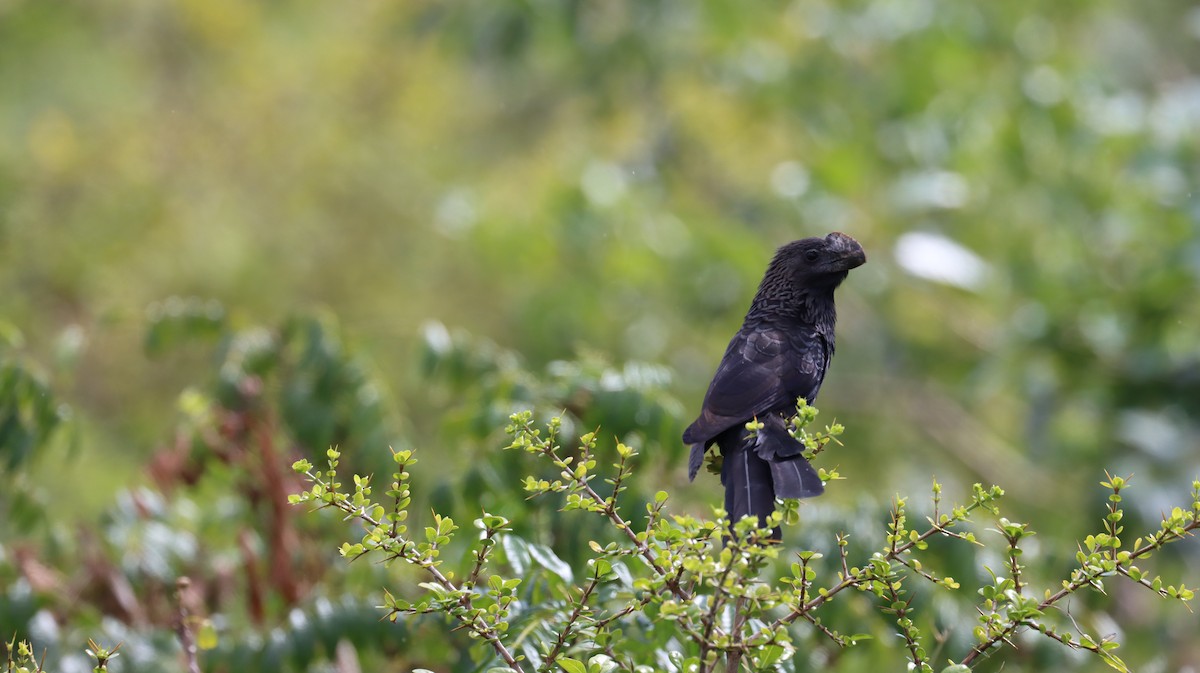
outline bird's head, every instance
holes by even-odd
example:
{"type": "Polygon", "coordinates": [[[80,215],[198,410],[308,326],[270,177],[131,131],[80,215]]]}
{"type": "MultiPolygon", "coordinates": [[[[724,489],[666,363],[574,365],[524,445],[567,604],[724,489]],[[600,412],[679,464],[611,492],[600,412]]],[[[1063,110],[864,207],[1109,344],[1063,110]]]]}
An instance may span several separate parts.
{"type": "Polygon", "coordinates": [[[779,248],[770,266],[778,270],[793,283],[798,283],[800,287],[833,289],[846,277],[848,271],[865,263],[866,255],[861,245],[854,238],[839,232],[833,232],[823,238],[815,237],[794,241],[779,248]]]}

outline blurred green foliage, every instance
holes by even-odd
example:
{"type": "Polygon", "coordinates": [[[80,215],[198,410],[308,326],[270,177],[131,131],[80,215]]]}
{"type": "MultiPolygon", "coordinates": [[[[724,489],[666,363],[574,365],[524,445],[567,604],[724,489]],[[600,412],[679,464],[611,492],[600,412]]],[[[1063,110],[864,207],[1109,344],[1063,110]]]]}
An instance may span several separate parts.
{"type": "MultiPolygon", "coordinates": [[[[149,481],[142,469],[194,445],[195,432],[238,417],[289,452],[340,442],[357,469],[378,465],[388,445],[425,447],[422,479],[435,505],[479,512],[475,498],[500,498],[526,466],[496,454],[498,420],[518,406],[559,413],[638,445],[647,463],[639,473],[699,509],[719,498],[713,479],[688,486],[675,436],[699,397],[776,244],[840,229],[862,241],[870,261],[839,290],[839,350],[819,405],[848,428],[840,471],[853,484],[803,509],[814,532],[862,529],[896,493],[924,492],[931,474],[960,491],[976,480],[1004,485],[1012,508],[1040,532],[1029,564],[1062,569],[1100,502],[1095,486],[1107,468],[1141,486],[1126,515],[1151,524],[1200,471],[1200,192],[1200,10],[1182,0],[1130,3],[928,0],[812,0],[751,4],[723,0],[375,2],[349,7],[311,2],[0,1],[0,437],[0,586],[9,587],[0,627],[25,629],[58,615],[86,635],[108,610],[44,611],[16,552],[68,571],[80,558],[76,525],[104,533],[121,500],[149,481]]],[[[1136,650],[1125,657],[1171,668],[1197,665],[1193,623],[1159,624],[1150,606],[1131,596],[1110,617],[1136,650]]],[[[235,460],[225,455],[163,505],[222,519],[213,499],[229,490],[246,527],[263,515],[235,460]]],[[[559,523],[551,511],[509,516],[566,557],[590,531],[559,523]]],[[[1032,671],[1085,664],[1030,656],[1019,664],[1032,671]]],[[[1171,559],[1194,578],[1200,571],[1195,545],[1171,559]]],[[[201,548],[238,549],[236,540],[201,535],[201,548]]],[[[841,660],[845,670],[873,670],[858,652],[841,660]]],[[[263,634],[287,611],[264,611],[263,634]]]]}
{"type": "Polygon", "coordinates": [[[54,395],[36,364],[25,360],[20,353],[22,334],[10,325],[0,322],[0,375],[0,468],[11,470],[19,467],[28,460],[34,449],[49,442],[52,436],[69,414],[68,410],[54,395]]]}

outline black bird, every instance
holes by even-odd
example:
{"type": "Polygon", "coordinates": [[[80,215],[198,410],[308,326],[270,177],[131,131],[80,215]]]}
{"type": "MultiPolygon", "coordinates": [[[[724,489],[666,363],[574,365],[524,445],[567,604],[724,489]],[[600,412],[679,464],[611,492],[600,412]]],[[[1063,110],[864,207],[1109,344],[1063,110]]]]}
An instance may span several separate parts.
{"type": "MultiPolygon", "coordinates": [[[[787,433],[786,419],[794,414],[798,397],[814,402],[834,352],[835,307],[833,293],[850,271],[866,262],[864,249],[851,237],[836,231],[823,238],[805,238],[780,247],[768,267],[740,330],[734,335],[706,393],[700,415],[684,432],[683,441],[691,446],[688,477],[694,480],[709,446],[716,443],[722,456],[721,480],[726,489],[725,509],[732,523],[747,515],[758,516],[760,527],[774,508],[776,498],[803,498],[821,494],[825,490],[815,470],[802,455],[803,445],[787,433]],[[753,437],[744,426],[755,418],[765,425],[753,437]]],[[[775,528],[774,539],[779,539],[782,533],[775,528]]]]}

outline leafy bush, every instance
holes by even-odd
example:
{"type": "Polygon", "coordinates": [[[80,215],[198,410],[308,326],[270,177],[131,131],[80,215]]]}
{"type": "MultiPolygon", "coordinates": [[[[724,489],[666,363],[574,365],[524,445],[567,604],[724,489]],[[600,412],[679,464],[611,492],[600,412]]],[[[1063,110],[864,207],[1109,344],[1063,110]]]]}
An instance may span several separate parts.
{"type": "MultiPolygon", "coordinates": [[[[619,442],[604,496],[592,486],[597,476],[596,433],[582,435],[577,452],[566,452],[560,443],[561,418],[551,418],[545,428],[535,428],[529,411],[511,416],[509,449],[523,450],[553,464],[560,471],[554,480],[526,477],[523,488],[533,496],[562,494],[562,510],[598,514],[615,529],[614,542],[590,542],[592,553],[580,578],[549,549],[532,545],[510,531],[508,519],[485,511],[472,524],[480,532],[461,562],[446,563],[444,554],[460,527],[450,518],[436,514],[422,536],[409,533],[411,450],[393,452],[397,467],[382,498],[373,496],[372,478],[354,475],[351,490],[338,477],[339,450],[327,451],[328,469],[319,471],[306,459],[293,466],[312,486],[290,500],[333,508],[366,528],[360,542],[342,544],[341,555],[350,561],[370,555],[420,568],[428,577],[414,599],[388,593],[383,606],[391,622],[413,615],[440,614],[491,649],[492,670],[589,672],[653,670],[665,666],[684,671],[772,670],[796,656],[797,642],[824,636],[841,648],[872,638],[868,633],[844,634],[835,629],[859,628],[858,624],[835,625],[817,614],[828,602],[852,600],[852,589],[871,594],[882,612],[895,622],[913,670],[935,671],[933,644],[910,584],[922,580],[952,592],[962,588],[958,580],[926,570],[929,539],[940,537],[968,544],[983,544],[970,528],[973,515],[989,515],[1002,542],[1003,567],[984,569],[992,581],[978,588],[976,643],[964,653],[939,652],[953,662],[944,672],[961,671],[1027,631],[1037,632],[1067,648],[1091,651],[1116,670],[1129,670],[1115,652],[1119,642],[1081,630],[1078,616],[1059,617],[1057,610],[1083,589],[1103,592],[1106,578],[1127,579],[1164,598],[1190,602],[1195,594],[1184,585],[1173,586],[1136,565],[1166,545],[1184,539],[1200,526],[1200,481],[1194,482],[1191,505],[1165,514],[1160,526],[1122,550],[1124,478],[1110,477],[1101,485],[1111,491],[1102,531],[1086,537],[1076,557],[1077,565],[1059,585],[1038,592],[1024,575],[1022,542],[1034,531],[999,515],[1003,489],[976,485],[967,504],[941,509],[942,486],[934,480],[928,526],[910,527],[907,499],[896,499],[887,526],[885,546],[867,555],[851,552],[849,537],[837,535],[838,564],[821,574],[820,552],[799,551],[787,572],[769,582],[763,577],[784,549],[769,540],[770,528],[790,518],[780,510],[761,531],[752,516],[731,524],[718,509],[714,520],[666,512],[668,493],[660,490],[646,506],[645,524],[626,519],[616,502],[631,476],[635,450],[619,442]],[[547,570],[531,587],[524,569],[532,559],[547,570]]],[[[806,427],[816,412],[800,402],[797,433],[813,454],[830,440],[831,429],[810,434],[806,427]]]]}

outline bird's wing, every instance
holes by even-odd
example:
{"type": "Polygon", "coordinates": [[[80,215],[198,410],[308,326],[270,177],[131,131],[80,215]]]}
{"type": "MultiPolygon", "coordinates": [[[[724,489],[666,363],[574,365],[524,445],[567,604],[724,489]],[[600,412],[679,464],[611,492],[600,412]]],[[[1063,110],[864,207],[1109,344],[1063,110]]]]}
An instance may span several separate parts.
{"type": "Polygon", "coordinates": [[[824,339],[814,330],[785,330],[777,327],[761,325],[742,329],[732,340],[707,391],[700,416],[685,432],[684,441],[690,444],[710,442],[716,435],[733,426],[770,411],[789,408],[800,396],[812,401],[819,390],[829,359],[829,352],[824,339]]]}

